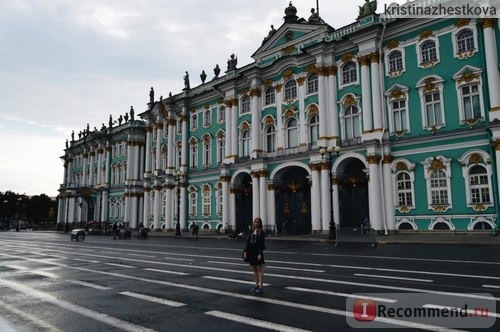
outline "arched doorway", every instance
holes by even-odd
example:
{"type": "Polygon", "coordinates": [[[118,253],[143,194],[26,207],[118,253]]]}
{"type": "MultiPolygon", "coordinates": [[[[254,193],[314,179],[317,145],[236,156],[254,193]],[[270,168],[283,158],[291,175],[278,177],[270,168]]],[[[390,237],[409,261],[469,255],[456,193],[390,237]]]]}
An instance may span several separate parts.
{"type": "Polygon", "coordinates": [[[253,211],[252,210],[252,180],[250,175],[246,173],[242,173],[237,176],[235,180],[236,188],[235,186],[236,200],[236,231],[239,232],[244,231],[248,231],[252,224],[253,211]]]}
{"type": "Polygon", "coordinates": [[[350,228],[359,227],[364,219],[369,217],[368,183],[365,172],[364,173],[365,165],[359,159],[353,158],[348,158],[339,165],[340,172],[339,181],[339,196],[340,224],[340,228],[350,228]]]}
{"type": "Polygon", "coordinates": [[[283,168],[277,175],[277,180],[279,184],[276,194],[276,220],[278,233],[292,235],[307,234],[311,233],[312,228],[310,206],[311,208],[311,194],[308,173],[304,168],[294,166],[283,168]]]}

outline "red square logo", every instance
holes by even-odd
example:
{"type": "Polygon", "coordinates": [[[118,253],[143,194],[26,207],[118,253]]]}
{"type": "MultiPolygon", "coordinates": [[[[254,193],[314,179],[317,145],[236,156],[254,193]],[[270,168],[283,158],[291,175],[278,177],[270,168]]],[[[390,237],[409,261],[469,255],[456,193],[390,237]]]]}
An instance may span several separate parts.
{"type": "Polygon", "coordinates": [[[363,299],[359,299],[354,302],[353,306],[353,310],[354,318],[358,321],[373,321],[376,317],[376,304],[373,300],[363,299]]]}

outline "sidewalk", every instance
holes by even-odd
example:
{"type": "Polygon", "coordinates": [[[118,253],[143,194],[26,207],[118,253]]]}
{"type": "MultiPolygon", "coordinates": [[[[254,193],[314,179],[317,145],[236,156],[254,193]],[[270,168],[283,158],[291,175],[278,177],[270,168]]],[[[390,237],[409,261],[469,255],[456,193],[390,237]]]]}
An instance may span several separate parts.
{"type": "MultiPolygon", "coordinates": [[[[462,232],[446,231],[430,231],[414,232],[404,231],[396,234],[382,235],[377,235],[375,238],[378,245],[399,244],[457,244],[480,245],[495,245],[500,246],[500,237],[492,235],[491,231],[462,232]]],[[[278,241],[298,241],[321,242],[328,242],[335,243],[335,240],[329,240],[327,234],[307,234],[307,235],[279,236],[267,236],[265,240],[278,241]]],[[[200,231],[199,238],[229,239],[228,234],[221,234],[210,231],[200,231]]],[[[163,231],[161,232],[149,232],[150,237],[164,236],[175,237],[175,231],[163,231]]],[[[181,237],[188,238],[192,235],[189,231],[183,231],[181,237]]],[[[345,241],[347,244],[349,241],[345,241]]]]}

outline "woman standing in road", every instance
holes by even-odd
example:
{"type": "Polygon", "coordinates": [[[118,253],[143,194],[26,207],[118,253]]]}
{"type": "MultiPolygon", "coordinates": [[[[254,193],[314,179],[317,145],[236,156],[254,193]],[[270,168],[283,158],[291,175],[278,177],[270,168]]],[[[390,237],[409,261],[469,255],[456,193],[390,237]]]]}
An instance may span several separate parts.
{"type": "Polygon", "coordinates": [[[246,246],[243,253],[243,259],[251,265],[253,270],[253,274],[255,285],[251,290],[252,292],[259,293],[263,293],[263,280],[264,276],[263,269],[263,264],[265,264],[263,251],[265,250],[265,232],[264,232],[261,218],[257,217],[253,221],[252,233],[247,237],[247,241],[246,246]]]}

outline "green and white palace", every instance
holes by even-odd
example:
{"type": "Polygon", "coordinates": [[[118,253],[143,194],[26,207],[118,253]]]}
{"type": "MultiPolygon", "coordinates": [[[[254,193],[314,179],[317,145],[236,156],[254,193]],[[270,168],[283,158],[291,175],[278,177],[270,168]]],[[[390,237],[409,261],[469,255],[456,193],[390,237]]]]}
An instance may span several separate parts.
{"type": "Polygon", "coordinates": [[[290,235],[329,233],[330,227],[355,228],[368,221],[372,228],[383,234],[399,231],[463,231],[492,230],[499,225],[500,125],[499,20],[494,18],[389,18],[378,14],[372,2],[366,1],[353,16],[353,23],[339,28],[331,27],[313,10],[305,9],[306,18],[301,18],[291,2],[285,9],[282,25],[270,30],[252,56],[253,63],[240,65],[235,54],[224,57],[222,69],[217,65],[211,78],[203,72],[201,85],[191,87],[187,71],[177,93],[162,92],[167,98],[155,98],[155,89],[145,86],[145,109],[102,120],[107,124],[90,131],[88,127],[67,141],[64,153],[64,180],[59,189],[59,225],[93,221],[105,223],[126,222],[134,229],[142,224],[156,231],[185,230],[194,222],[202,229],[216,230],[221,227],[239,231],[247,229],[254,217],[261,217],[267,230],[290,235]]]}

